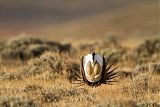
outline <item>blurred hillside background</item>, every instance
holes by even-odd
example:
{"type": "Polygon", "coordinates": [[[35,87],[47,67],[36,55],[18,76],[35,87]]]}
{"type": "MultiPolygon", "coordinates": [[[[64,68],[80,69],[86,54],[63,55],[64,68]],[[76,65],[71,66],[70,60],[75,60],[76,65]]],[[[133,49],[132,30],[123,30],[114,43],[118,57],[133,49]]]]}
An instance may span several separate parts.
{"type": "Polygon", "coordinates": [[[113,36],[126,42],[132,43],[137,43],[142,40],[150,38],[156,38],[160,36],[160,0],[0,0],[0,39],[4,39],[9,38],[13,36],[26,35],[37,37],[50,40],[61,41],[66,41],[66,42],[92,39],[102,39],[107,37],[111,37],[113,36]]]}
{"type": "Polygon", "coordinates": [[[54,106],[61,107],[65,106],[72,107],[88,107],[92,106],[97,107],[160,107],[160,0],[0,0],[0,107],[50,107],[54,106]],[[103,82],[105,79],[106,83],[94,88],[89,87],[82,82],[83,77],[81,75],[81,66],[82,64],[80,58],[89,52],[90,50],[101,53],[105,53],[104,57],[107,62],[106,72],[103,73],[103,82]],[[118,69],[114,70],[118,65],[118,69]]]}

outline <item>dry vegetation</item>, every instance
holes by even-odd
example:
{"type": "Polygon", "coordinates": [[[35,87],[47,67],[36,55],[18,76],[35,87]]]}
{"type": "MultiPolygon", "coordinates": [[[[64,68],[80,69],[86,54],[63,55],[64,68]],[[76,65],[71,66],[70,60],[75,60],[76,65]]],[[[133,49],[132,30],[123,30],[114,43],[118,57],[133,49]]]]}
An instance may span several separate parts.
{"type": "Polygon", "coordinates": [[[159,0],[109,0],[84,0],[77,2],[73,0],[52,1],[53,3],[41,0],[30,5],[29,0],[24,0],[19,4],[13,0],[12,2],[8,0],[0,2],[0,10],[2,14],[0,18],[0,82],[0,107],[48,107],[52,106],[65,107],[134,107],[160,107],[160,38],[156,38],[160,36],[159,9],[159,0]],[[102,53],[101,54],[105,53],[106,60],[111,55],[113,55],[110,63],[114,63],[113,67],[120,66],[117,70],[118,76],[115,83],[111,84],[105,84],[95,87],[90,87],[86,85],[78,86],[80,85],[75,84],[80,67],[80,57],[91,50],[102,53]],[[56,18],[53,13],[49,13],[55,10],[60,16],[56,18]],[[113,7],[112,6],[115,2],[121,5],[113,7]],[[24,32],[26,36],[16,36],[16,35],[23,33],[24,32]],[[40,39],[28,37],[30,35],[36,37],[35,34],[40,39]],[[103,11],[99,10],[95,11],[99,6],[103,11]],[[25,11],[25,8],[33,11],[25,11]],[[14,39],[9,35],[15,36],[14,39]],[[66,42],[70,42],[71,43],[63,44],[66,42]],[[77,14],[79,16],[72,17],[77,14]],[[57,4],[62,3],[62,6],[57,4]],[[55,42],[51,40],[57,40],[55,42]]]}
{"type": "Polygon", "coordinates": [[[28,37],[17,37],[15,38],[0,42],[0,107],[37,107],[41,106],[45,107],[52,106],[76,106],[74,107],[81,106],[110,107],[115,106],[122,107],[120,106],[138,107],[136,106],[145,107],[156,107],[160,106],[160,43],[160,39],[148,40],[143,43],[137,47],[133,48],[128,48],[124,47],[114,38],[107,38],[100,42],[96,42],[91,44],[80,44],[74,48],[71,44],[63,44],[51,41],[50,42],[28,37]],[[86,85],[80,86],[72,83],[76,81],[75,77],[79,71],[79,66],[80,62],[79,58],[83,53],[87,53],[91,48],[96,50],[100,49],[101,53],[105,52],[106,59],[110,54],[114,54],[113,55],[111,62],[114,62],[115,64],[120,66],[117,71],[119,71],[119,77],[115,79],[118,81],[112,84],[114,85],[103,85],[93,88],[86,85]]]}

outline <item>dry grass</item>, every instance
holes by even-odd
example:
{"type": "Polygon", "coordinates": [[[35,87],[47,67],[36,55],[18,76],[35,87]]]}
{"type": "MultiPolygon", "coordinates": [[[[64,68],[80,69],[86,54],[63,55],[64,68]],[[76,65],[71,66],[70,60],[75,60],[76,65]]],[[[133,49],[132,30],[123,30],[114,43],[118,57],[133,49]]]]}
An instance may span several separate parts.
{"type": "MultiPolygon", "coordinates": [[[[43,52],[39,56],[29,57],[22,61],[18,56],[16,59],[4,60],[3,55],[0,51],[1,60],[0,69],[0,107],[37,107],[41,106],[45,107],[54,106],[75,106],[86,107],[90,106],[97,107],[110,107],[114,106],[119,107],[124,106],[133,107],[137,106],[144,107],[156,107],[160,106],[160,63],[159,65],[160,56],[159,58],[160,43],[158,39],[154,40],[149,40],[149,42],[145,42],[138,47],[133,49],[129,49],[124,47],[115,39],[109,39],[100,43],[98,42],[91,44],[86,44],[84,45],[80,44],[76,47],[71,47],[71,49],[66,51],[61,52],[57,52],[50,50],[43,52]],[[86,85],[78,86],[72,82],[76,81],[76,72],[79,72],[79,66],[80,62],[79,57],[82,56],[83,50],[88,50],[92,46],[93,49],[101,49],[101,53],[105,52],[106,59],[110,54],[114,55],[111,62],[117,63],[115,65],[120,65],[118,71],[120,72],[116,82],[112,85],[103,85],[96,87],[93,88],[86,85]]],[[[5,50],[4,46],[0,44],[1,49],[5,50]]],[[[28,45],[25,45],[24,48],[28,47],[28,45]]],[[[10,55],[7,52],[6,50],[6,55],[10,55]]],[[[7,43],[10,41],[8,39],[7,43]]]]}

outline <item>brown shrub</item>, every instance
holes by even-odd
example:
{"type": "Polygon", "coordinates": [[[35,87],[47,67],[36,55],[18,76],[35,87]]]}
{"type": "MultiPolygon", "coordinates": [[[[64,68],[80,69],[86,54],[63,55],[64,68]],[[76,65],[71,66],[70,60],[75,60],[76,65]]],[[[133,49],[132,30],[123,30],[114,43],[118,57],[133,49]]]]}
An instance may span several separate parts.
{"type": "Polygon", "coordinates": [[[146,96],[150,90],[149,85],[150,85],[149,82],[151,81],[151,77],[147,74],[138,74],[140,75],[133,76],[132,79],[128,80],[128,83],[127,81],[124,85],[123,83],[122,89],[123,90],[121,90],[124,95],[126,94],[128,96],[133,97],[131,98],[138,100],[136,101],[143,100],[144,100],[146,96]]]}
{"type": "Polygon", "coordinates": [[[99,103],[92,107],[125,107],[123,106],[128,107],[136,107],[136,102],[131,100],[123,101],[125,100],[117,100],[109,98],[107,98],[105,99],[99,103]]]}
{"type": "Polygon", "coordinates": [[[48,75],[51,75],[55,73],[62,74],[63,64],[63,60],[59,54],[57,53],[52,53],[48,52],[42,55],[38,58],[33,59],[29,61],[27,66],[22,69],[22,71],[18,73],[18,75],[21,79],[22,78],[28,77],[32,75],[34,76],[42,74],[46,72],[48,72],[48,75]]]}
{"type": "Polygon", "coordinates": [[[27,85],[24,90],[24,92],[33,92],[39,90],[43,89],[42,88],[41,86],[36,85],[32,84],[34,85],[27,85]]]}
{"type": "Polygon", "coordinates": [[[66,64],[67,78],[70,82],[76,81],[78,79],[76,78],[80,76],[77,74],[80,74],[80,65],[77,63],[73,62],[69,62],[66,64]]]}
{"type": "Polygon", "coordinates": [[[138,46],[135,50],[135,55],[138,57],[137,60],[138,63],[144,63],[150,60],[151,61],[155,61],[160,58],[159,56],[160,50],[160,39],[154,39],[152,40],[147,40],[142,44],[138,46]]]}
{"type": "Polygon", "coordinates": [[[92,107],[159,107],[160,105],[158,102],[151,101],[145,100],[147,101],[138,101],[130,100],[124,101],[126,100],[120,100],[110,99],[106,98],[106,99],[95,105],[92,107]]]}
{"type": "Polygon", "coordinates": [[[13,96],[8,97],[4,96],[0,97],[0,106],[3,107],[38,107],[38,104],[32,100],[26,99],[21,97],[13,96]]]}
{"type": "Polygon", "coordinates": [[[66,100],[71,97],[74,98],[72,97],[76,97],[80,95],[81,94],[87,94],[88,92],[88,91],[82,88],[80,89],[71,88],[67,89],[63,89],[56,87],[58,88],[52,88],[47,90],[43,90],[42,92],[42,96],[41,101],[43,102],[50,103],[54,102],[58,102],[62,100],[66,100]]]}
{"type": "Polygon", "coordinates": [[[136,73],[142,73],[149,72],[155,74],[160,74],[160,64],[158,63],[148,63],[150,64],[145,64],[137,65],[135,68],[136,73]]]}
{"type": "Polygon", "coordinates": [[[133,97],[140,98],[144,98],[145,94],[147,93],[149,88],[148,89],[149,84],[148,83],[150,79],[148,76],[149,75],[143,74],[144,75],[139,75],[134,77],[131,84],[132,86],[133,91],[132,89],[133,93],[132,91],[133,95],[133,97]]]}
{"type": "Polygon", "coordinates": [[[65,44],[63,45],[57,42],[47,42],[39,40],[41,39],[36,39],[28,37],[25,37],[21,36],[23,37],[18,37],[7,40],[4,44],[2,48],[0,48],[3,51],[0,51],[0,54],[2,58],[7,59],[19,59],[23,61],[24,60],[29,59],[33,57],[37,57],[44,53],[45,51],[49,51],[50,49],[50,51],[59,52],[69,52],[71,48],[71,45],[69,44],[65,44]]]}
{"type": "Polygon", "coordinates": [[[98,44],[97,43],[94,43],[90,44],[82,44],[79,46],[80,50],[87,51],[94,50],[98,44]]]}
{"type": "Polygon", "coordinates": [[[139,64],[141,65],[136,65],[135,68],[135,73],[139,74],[140,73],[144,73],[149,72],[149,65],[147,64],[139,64]]]}
{"type": "Polygon", "coordinates": [[[118,77],[121,79],[128,78],[132,78],[134,75],[134,73],[132,72],[120,71],[118,73],[118,77]]]}
{"type": "Polygon", "coordinates": [[[2,71],[0,71],[0,80],[13,80],[17,79],[17,76],[8,72],[2,71]]]}
{"type": "Polygon", "coordinates": [[[108,37],[104,39],[99,43],[101,49],[102,48],[120,48],[121,47],[120,43],[119,43],[117,38],[113,36],[109,37],[108,37]]]}
{"type": "Polygon", "coordinates": [[[155,74],[160,74],[160,63],[154,63],[150,64],[150,71],[155,74]]]}

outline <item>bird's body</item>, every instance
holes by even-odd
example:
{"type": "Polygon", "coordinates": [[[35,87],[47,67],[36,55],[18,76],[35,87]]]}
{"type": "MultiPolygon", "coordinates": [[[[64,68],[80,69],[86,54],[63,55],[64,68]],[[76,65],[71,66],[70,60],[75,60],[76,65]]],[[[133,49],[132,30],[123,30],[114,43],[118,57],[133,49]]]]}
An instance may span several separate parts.
{"type": "Polygon", "coordinates": [[[113,73],[113,72],[116,68],[110,71],[109,71],[112,65],[107,68],[107,64],[108,64],[110,57],[107,61],[106,63],[106,61],[103,55],[102,57],[100,54],[93,53],[89,53],[91,54],[88,54],[82,57],[81,60],[81,75],[84,83],[86,83],[88,85],[93,86],[98,85],[103,83],[107,84],[106,83],[110,81],[111,83],[110,79],[117,77],[115,75],[118,73],[113,73]]]}
{"type": "Polygon", "coordinates": [[[102,75],[101,72],[102,72],[103,62],[103,57],[99,56],[101,55],[95,54],[89,54],[83,57],[83,65],[86,79],[90,82],[95,82],[99,81],[102,75]]]}

